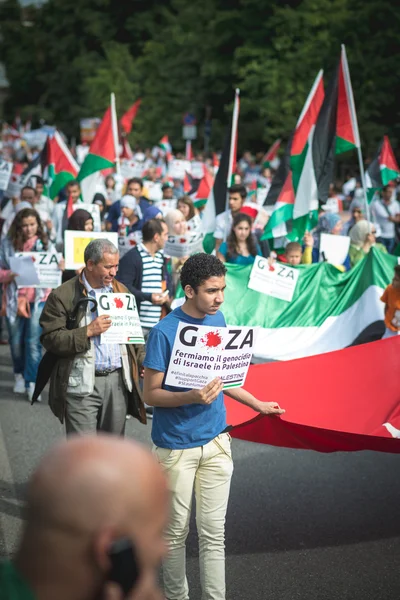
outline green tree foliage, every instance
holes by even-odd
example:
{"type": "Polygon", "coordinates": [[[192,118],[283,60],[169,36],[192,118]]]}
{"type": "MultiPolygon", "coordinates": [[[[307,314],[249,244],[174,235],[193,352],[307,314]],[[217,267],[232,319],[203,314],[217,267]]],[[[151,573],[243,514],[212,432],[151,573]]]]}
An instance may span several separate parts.
{"type": "Polygon", "coordinates": [[[400,138],[399,97],[400,81],[398,77],[400,9],[390,0],[291,0],[204,0],[200,3],[183,0],[132,0],[128,2],[113,2],[109,0],[50,0],[38,8],[21,11],[16,0],[8,0],[0,4],[1,39],[0,54],[5,62],[11,89],[7,110],[12,119],[16,107],[54,122],[68,135],[77,135],[80,117],[101,116],[107,105],[110,91],[116,92],[119,115],[141,95],[143,102],[130,139],[132,143],[152,144],[168,133],[175,149],[184,146],[181,137],[182,114],[188,111],[195,113],[199,123],[200,141],[207,105],[212,109],[213,129],[212,144],[217,147],[221,145],[222,131],[228,121],[235,87],[241,87],[240,146],[261,151],[277,137],[287,138],[297,119],[306,97],[319,69],[324,68],[326,82],[339,59],[341,42],[346,44],[364,152],[373,153],[382,134],[389,134],[395,146],[400,138]]]}

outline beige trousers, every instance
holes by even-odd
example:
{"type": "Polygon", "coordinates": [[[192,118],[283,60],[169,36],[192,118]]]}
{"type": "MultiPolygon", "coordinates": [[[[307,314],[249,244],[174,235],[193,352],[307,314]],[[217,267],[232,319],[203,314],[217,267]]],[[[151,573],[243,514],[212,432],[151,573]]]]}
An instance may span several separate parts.
{"type": "Polygon", "coordinates": [[[185,544],[188,533],[193,493],[194,489],[196,500],[196,521],[199,539],[200,574],[202,591],[202,600],[225,600],[225,521],[233,467],[230,436],[225,432],[204,446],[181,450],[174,450],[154,447],[153,450],[167,474],[172,495],[170,520],[166,530],[166,537],[169,549],[168,555],[163,564],[163,574],[166,600],[189,600],[189,593],[186,572],[186,559],[185,544]]]}

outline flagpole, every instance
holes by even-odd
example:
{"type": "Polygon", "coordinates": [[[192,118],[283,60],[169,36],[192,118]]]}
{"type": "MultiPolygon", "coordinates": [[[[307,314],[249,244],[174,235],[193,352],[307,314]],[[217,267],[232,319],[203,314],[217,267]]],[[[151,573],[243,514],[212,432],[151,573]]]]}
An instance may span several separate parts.
{"type": "Polygon", "coordinates": [[[370,213],[367,195],[367,191],[363,159],[362,155],[360,138],[359,134],[357,118],[353,93],[351,82],[346,53],[345,45],[342,43],[341,48],[343,59],[343,65],[346,79],[349,83],[349,87],[348,91],[349,95],[350,107],[353,122],[355,125],[355,138],[357,150],[360,174],[361,181],[364,195],[366,218],[370,226],[371,224],[370,213]]]}
{"type": "Polygon", "coordinates": [[[121,170],[119,154],[119,146],[118,125],[116,111],[115,94],[111,92],[111,118],[113,138],[114,141],[115,157],[116,172],[119,177],[121,174],[121,170]]]}
{"type": "Polygon", "coordinates": [[[238,126],[239,110],[239,103],[240,89],[236,87],[235,93],[234,106],[233,111],[231,133],[231,138],[229,160],[229,164],[227,178],[227,188],[226,205],[225,209],[226,213],[226,224],[224,240],[225,242],[228,235],[229,223],[229,187],[231,186],[231,182],[233,171],[233,166],[235,158],[234,155],[237,149],[236,146],[236,142],[238,126]]]}

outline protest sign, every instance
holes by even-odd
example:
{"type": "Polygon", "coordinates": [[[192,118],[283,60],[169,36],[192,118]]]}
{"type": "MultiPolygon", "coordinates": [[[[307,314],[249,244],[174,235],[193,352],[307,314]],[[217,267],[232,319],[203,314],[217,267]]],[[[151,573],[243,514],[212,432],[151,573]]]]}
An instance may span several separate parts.
{"type": "Polygon", "coordinates": [[[18,274],[15,280],[17,287],[38,287],[40,282],[39,281],[38,275],[33,262],[30,257],[12,256],[9,258],[9,262],[11,271],[18,274]]]}
{"type": "Polygon", "coordinates": [[[136,303],[135,298],[132,294],[126,293],[107,293],[105,294],[97,294],[96,298],[98,302],[98,315],[110,315],[112,323],[111,326],[105,333],[101,334],[100,344],[145,344],[136,303]]]}
{"type": "Polygon", "coordinates": [[[249,327],[212,327],[192,325],[185,322],[180,322],[176,334],[166,378],[165,383],[172,386],[193,389],[201,389],[216,377],[220,377],[224,384],[224,388],[240,387],[244,383],[252,356],[255,339],[255,328],[249,327]]]}
{"type": "Polygon", "coordinates": [[[170,178],[175,179],[183,180],[186,172],[191,173],[191,165],[190,161],[186,160],[174,159],[169,163],[168,170],[168,174],[170,178]]]}
{"type": "Polygon", "coordinates": [[[144,163],[136,160],[125,160],[121,162],[121,174],[124,179],[129,179],[135,177],[141,178],[145,169],[144,163]]]}
{"type": "Polygon", "coordinates": [[[199,252],[203,252],[203,233],[190,233],[180,236],[168,236],[168,239],[164,247],[164,252],[166,256],[182,258],[183,257],[192,255],[199,252]]]}
{"type": "Polygon", "coordinates": [[[98,118],[84,118],[80,120],[80,138],[82,144],[90,144],[93,140],[95,136],[96,132],[101,120],[98,118]]]}
{"type": "Polygon", "coordinates": [[[336,265],[342,265],[345,261],[349,251],[350,239],[348,236],[335,235],[322,233],[320,237],[320,262],[326,261],[331,264],[336,265]]]}
{"type": "Polygon", "coordinates": [[[21,175],[17,173],[13,172],[12,173],[9,179],[7,190],[5,195],[10,198],[17,198],[20,196],[21,188],[22,188],[21,175]]]}
{"type": "Polygon", "coordinates": [[[142,231],[137,231],[132,233],[127,236],[121,236],[121,234],[118,238],[118,247],[120,255],[120,258],[125,255],[128,251],[138,245],[142,240],[142,231]]]}
{"type": "Polygon", "coordinates": [[[73,205],[73,212],[79,209],[85,210],[91,214],[93,222],[94,231],[99,232],[101,231],[101,227],[100,208],[98,204],[86,203],[77,203],[73,205]]]}
{"type": "Polygon", "coordinates": [[[296,269],[277,262],[270,264],[267,259],[257,256],[253,265],[248,285],[248,288],[275,298],[291,302],[293,297],[299,274],[296,269]]]}
{"type": "Polygon", "coordinates": [[[200,161],[192,161],[191,166],[191,173],[194,179],[202,179],[204,175],[204,163],[200,161]]]}
{"type": "Polygon", "coordinates": [[[0,159],[0,190],[4,190],[3,191],[7,190],[12,172],[13,167],[13,163],[5,160],[0,159]]]}
{"type": "Polygon", "coordinates": [[[163,200],[162,199],[162,184],[159,182],[148,181],[144,181],[144,185],[148,192],[148,195],[149,199],[155,202],[163,200]]]}
{"type": "Polygon", "coordinates": [[[166,200],[162,200],[155,202],[155,206],[160,209],[164,216],[165,215],[171,210],[176,209],[177,205],[177,199],[173,198],[173,199],[166,200]]]}
{"type": "Polygon", "coordinates": [[[17,286],[22,287],[53,288],[52,289],[59,287],[61,284],[62,273],[58,265],[62,255],[55,252],[18,252],[16,257],[24,260],[21,266],[25,273],[18,272],[18,267],[17,265],[14,271],[23,274],[25,279],[27,275],[30,276],[32,264],[38,278],[32,279],[31,283],[19,283],[18,278],[16,280],[17,286]],[[28,259],[28,263],[25,264],[25,259],[28,259]],[[28,267],[28,271],[26,271],[26,267],[28,267]],[[31,264],[29,266],[29,260],[31,264]]]}
{"type": "Polygon", "coordinates": [[[87,245],[94,239],[107,239],[117,247],[118,247],[118,234],[115,232],[88,232],[67,230],[64,232],[65,266],[66,269],[78,269],[84,266],[84,252],[87,245]]]}

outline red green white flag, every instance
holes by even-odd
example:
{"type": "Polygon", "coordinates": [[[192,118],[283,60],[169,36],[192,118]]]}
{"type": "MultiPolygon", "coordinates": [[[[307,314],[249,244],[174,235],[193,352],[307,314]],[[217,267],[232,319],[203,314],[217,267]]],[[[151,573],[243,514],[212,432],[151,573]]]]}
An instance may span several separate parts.
{"type": "Polygon", "coordinates": [[[120,124],[125,134],[129,134],[131,131],[133,122],[136,117],[141,103],[141,99],[138,99],[128,110],[120,119],[120,124]]]}
{"type": "Polygon", "coordinates": [[[49,182],[49,190],[50,198],[53,199],[58,196],[61,190],[68,182],[77,178],[79,167],[65,143],[59,132],[55,131],[54,135],[48,137],[46,148],[46,160],[48,173],[47,175],[49,182]]]}
{"type": "Polygon", "coordinates": [[[281,139],[277,139],[271,146],[267,152],[264,156],[262,160],[262,167],[264,168],[268,168],[273,160],[276,159],[281,143],[281,139]]]}
{"type": "Polygon", "coordinates": [[[346,52],[344,45],[342,45],[341,54],[341,58],[339,66],[338,81],[337,111],[336,124],[336,144],[335,153],[339,154],[356,148],[360,148],[360,140],[354,100],[346,52]]]}
{"type": "Polygon", "coordinates": [[[172,158],[172,147],[169,141],[169,137],[166,135],[164,136],[163,136],[159,142],[159,147],[164,151],[167,162],[169,162],[172,158]]]}
{"type": "Polygon", "coordinates": [[[284,157],[273,180],[265,202],[264,207],[274,203],[274,209],[265,229],[264,238],[279,237],[288,233],[284,224],[293,219],[288,229],[292,230],[294,224],[294,238],[299,236],[300,227],[296,227],[295,221],[301,219],[297,223],[302,229],[306,228],[308,216],[315,202],[318,207],[317,186],[315,180],[312,153],[312,143],[315,124],[324,98],[323,71],[320,71],[314,83],[298,120],[296,127],[286,149],[284,157]]]}
{"type": "Polygon", "coordinates": [[[82,194],[84,202],[91,203],[94,195],[99,172],[105,169],[114,168],[116,160],[118,156],[118,148],[113,131],[113,120],[116,124],[116,117],[110,106],[107,110],[97,130],[93,141],[82,165],[77,178],[81,183],[82,194]]]}
{"type": "Polygon", "coordinates": [[[366,181],[368,202],[371,202],[374,196],[376,191],[380,190],[394,180],[400,176],[400,170],[393,152],[388,136],[385,135],[379,146],[376,154],[369,166],[366,172],[366,181]]]}

